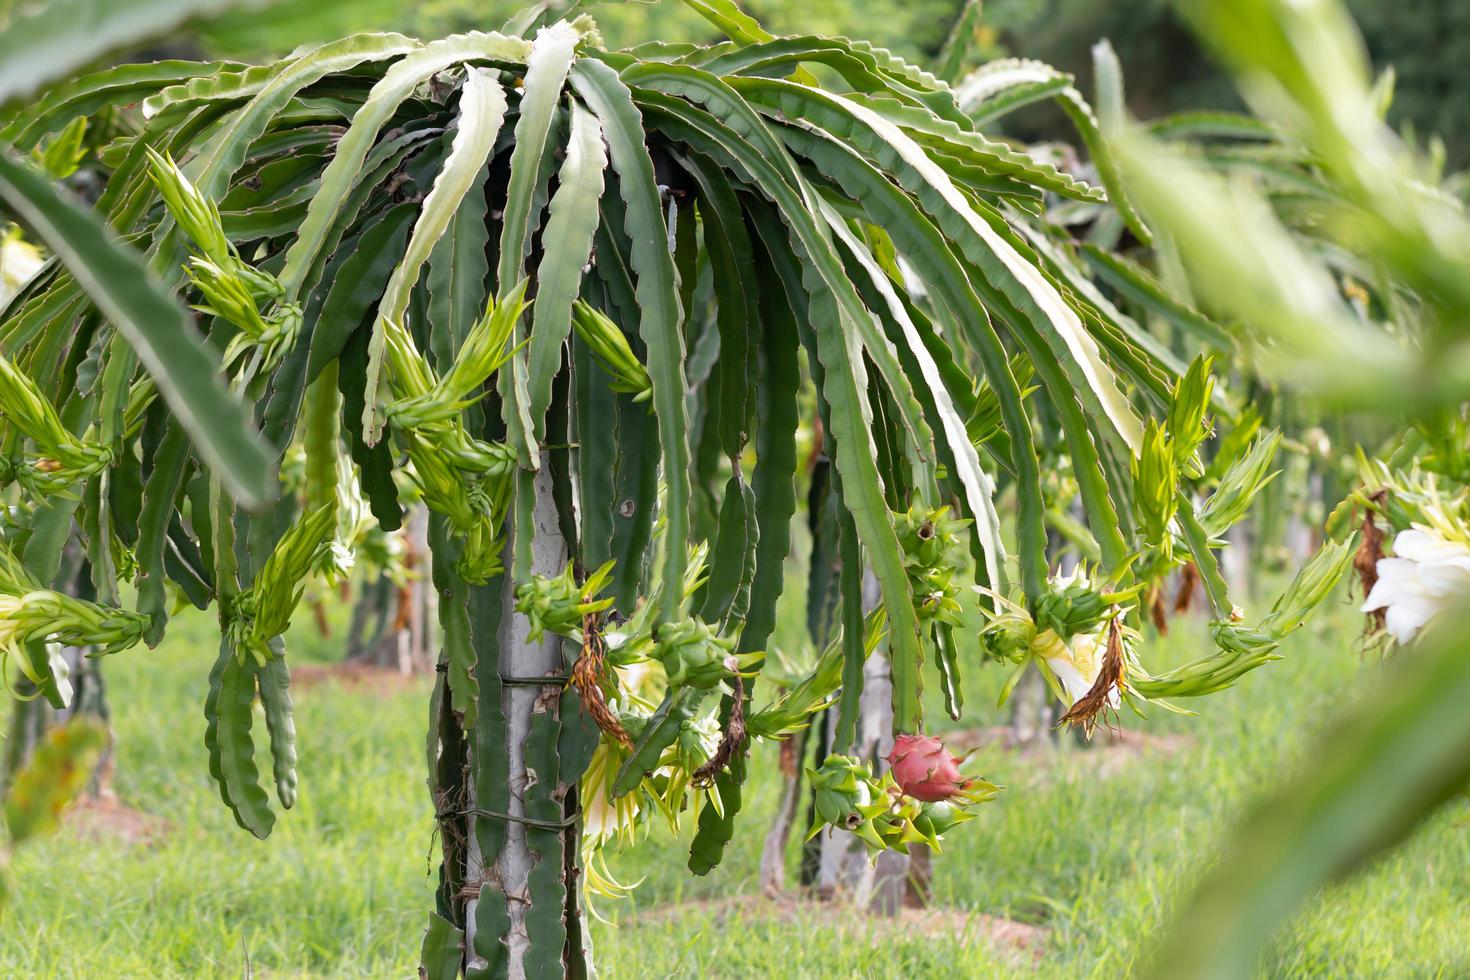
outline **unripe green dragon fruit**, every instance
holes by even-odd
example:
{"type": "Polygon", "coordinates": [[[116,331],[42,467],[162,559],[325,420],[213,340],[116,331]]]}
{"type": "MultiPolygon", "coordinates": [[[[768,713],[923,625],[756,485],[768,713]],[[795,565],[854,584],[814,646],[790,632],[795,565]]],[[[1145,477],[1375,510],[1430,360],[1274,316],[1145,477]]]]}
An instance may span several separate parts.
{"type": "Polygon", "coordinates": [[[530,620],[530,641],[539,642],[547,632],[570,638],[580,637],[585,616],[605,610],[612,605],[612,598],[596,599],[597,594],[605,587],[614,566],[614,561],[608,561],[579,584],[576,579],[573,563],[569,562],[562,574],[554,577],[537,576],[516,586],[516,609],[530,620]]]}
{"type": "Polygon", "coordinates": [[[1039,629],[1051,629],[1064,640],[1081,633],[1091,633],[1107,618],[1111,604],[1110,598],[1095,590],[1080,572],[1068,578],[1054,580],[1048,584],[1048,590],[1037,603],[1036,622],[1039,629]]]}
{"type": "Polygon", "coordinates": [[[1028,657],[1037,631],[1035,623],[1023,611],[1007,609],[994,616],[981,630],[980,640],[982,650],[994,660],[1019,664],[1028,657]]]}
{"type": "Polygon", "coordinates": [[[914,828],[923,835],[930,847],[937,852],[940,850],[939,841],[945,832],[966,821],[974,819],[974,814],[949,801],[935,801],[921,804],[919,812],[913,819],[914,828]]]}
{"type": "Polygon", "coordinates": [[[835,754],[829,756],[818,769],[806,769],[813,788],[814,812],[815,819],[808,835],[809,840],[827,826],[840,828],[854,833],[876,852],[888,847],[874,822],[888,810],[888,798],[873,778],[867,766],[856,758],[835,754]]]}
{"type": "Polygon", "coordinates": [[[960,625],[961,608],[957,600],[960,589],[954,580],[956,569],[964,567],[965,559],[960,532],[970,521],[946,518],[948,507],[930,508],[917,503],[907,511],[894,515],[894,525],[914,599],[915,608],[920,618],[960,625]]]}
{"type": "Polygon", "coordinates": [[[663,665],[670,688],[689,686],[704,689],[712,688],[732,675],[740,667],[735,655],[735,639],[721,636],[715,628],[697,618],[691,618],[677,623],[664,624],[657,627],[653,657],[663,665]]]}
{"type": "Polygon", "coordinates": [[[876,779],[866,764],[850,756],[830,755],[820,768],[806,770],[814,790],[814,822],[807,839],[829,826],[848,830],[860,838],[873,854],[890,849],[904,854],[912,843],[924,843],[937,851],[943,832],[974,816],[965,807],[993,799],[1000,788],[983,780],[958,777],[965,785],[945,800],[924,801],[906,793],[891,771],[876,779]]]}

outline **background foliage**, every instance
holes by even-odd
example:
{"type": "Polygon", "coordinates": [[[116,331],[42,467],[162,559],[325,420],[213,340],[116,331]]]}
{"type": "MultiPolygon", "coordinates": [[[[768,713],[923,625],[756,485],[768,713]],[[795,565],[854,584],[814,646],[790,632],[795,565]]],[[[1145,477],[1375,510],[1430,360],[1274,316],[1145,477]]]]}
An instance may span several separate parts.
{"type": "MultiPolygon", "coordinates": [[[[1090,75],[1090,48],[1099,37],[1110,38],[1127,73],[1130,108],[1141,118],[1198,108],[1240,108],[1240,102],[1230,81],[1201,48],[1170,0],[1130,0],[1121,4],[1093,0],[987,0],[984,18],[994,50],[1043,61],[1087,79],[1090,75]]],[[[1423,0],[1414,4],[1392,0],[1347,0],[1346,5],[1358,23],[1375,65],[1394,68],[1399,78],[1390,122],[1409,125],[1422,135],[1437,134],[1444,139],[1452,166],[1470,164],[1470,99],[1466,98],[1464,67],[1470,55],[1470,6],[1458,0],[1423,0]]],[[[855,21],[872,0],[856,0],[848,5],[855,21]]],[[[1034,118],[1027,135],[1041,135],[1048,117],[1034,118]]]]}
{"type": "MultiPolygon", "coordinates": [[[[1229,80],[1203,51],[1168,0],[1129,0],[1120,4],[1093,0],[984,0],[975,52],[988,58],[1011,54],[1044,61],[1088,81],[1091,75],[1090,47],[1100,38],[1110,38],[1127,73],[1130,108],[1142,118],[1194,108],[1239,108],[1240,102],[1229,80]]],[[[1451,165],[1470,164],[1470,98],[1465,98],[1464,66],[1470,58],[1470,6],[1458,0],[1422,0],[1408,5],[1397,0],[1347,0],[1377,66],[1393,65],[1399,79],[1391,122],[1444,138],[1451,165]]],[[[325,39],[356,30],[389,29],[425,37],[499,24],[525,5],[517,0],[429,0],[412,5],[390,0],[357,0],[329,5],[307,0],[285,0],[280,20],[293,15],[289,38],[271,26],[276,18],[234,17],[207,33],[205,43],[229,54],[278,54],[312,38],[325,39]],[[298,7],[314,14],[302,30],[298,7]]],[[[832,34],[866,38],[918,63],[933,63],[964,0],[753,0],[741,6],[774,33],[832,34]]],[[[587,5],[613,47],[657,37],[666,40],[714,40],[718,36],[700,16],[669,1],[587,5]]],[[[1054,110],[1040,110],[1023,117],[1016,131],[1029,138],[1055,134],[1062,117],[1054,110]]]]}
{"type": "MultiPolygon", "coordinates": [[[[592,924],[601,975],[608,978],[785,976],[1074,978],[1121,976],[1140,962],[1182,892],[1209,861],[1240,806],[1274,781],[1283,761],[1304,758],[1319,717],[1370,685],[1353,644],[1361,620],[1345,602],[1284,644],[1285,660],[1215,697],[1196,719],[1157,712],[1138,729],[1167,739],[1151,754],[1125,759],[1106,749],[1101,777],[1096,754],[1069,750],[1024,759],[1033,771],[951,839],[935,865],[937,898],[958,913],[1004,916],[1043,927],[1040,962],[1008,963],[982,940],[898,930],[876,937],[831,929],[832,920],[735,911],[721,899],[755,900],[759,833],[740,833],[725,863],[707,878],[690,878],[680,849],[643,848],[611,856],[614,870],[629,881],[648,876],[630,901],[596,905],[609,922],[592,924]]],[[[424,811],[421,740],[423,685],[385,692],[332,684],[299,691],[303,776],[300,809],[265,843],[239,833],[205,772],[180,762],[195,757],[204,722],[196,707],[212,651],[208,616],[196,614],[181,619],[157,652],[108,665],[116,697],[117,789],[124,802],[152,811],[167,824],[152,844],[121,845],[111,836],[88,836],[85,822],[16,856],[20,889],[0,936],[0,973],[7,975],[238,978],[248,958],[258,976],[397,977],[412,975],[418,955],[401,937],[421,928],[421,910],[432,889],[428,860],[431,824],[424,811]],[[207,869],[228,865],[233,886],[219,888],[207,869]],[[74,909],[96,903],[82,939],[74,909]],[[154,723],[159,713],[181,719],[164,729],[154,723]]],[[[1267,952],[1262,974],[1273,977],[1457,975],[1470,969],[1470,833],[1470,803],[1461,801],[1434,818],[1413,842],[1351,881],[1326,892],[1283,929],[1267,952]]],[[[778,790],[770,758],[753,762],[748,827],[768,822],[778,790]]],[[[994,676],[975,671],[959,729],[993,723],[994,676]]],[[[305,622],[287,638],[302,664],[336,659],[339,654],[305,622]]],[[[1195,656],[1203,637],[1183,622],[1157,653],[1163,667],[1195,656]]],[[[1015,771],[1021,756],[995,747],[984,752],[985,771],[1015,771]]]]}

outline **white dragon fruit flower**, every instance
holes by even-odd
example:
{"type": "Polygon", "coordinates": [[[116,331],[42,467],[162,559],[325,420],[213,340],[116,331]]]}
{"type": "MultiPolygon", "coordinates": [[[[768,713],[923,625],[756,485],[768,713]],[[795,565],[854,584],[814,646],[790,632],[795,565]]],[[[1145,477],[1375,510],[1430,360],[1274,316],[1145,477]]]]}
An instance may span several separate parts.
{"type": "Polygon", "coordinates": [[[44,259],[39,249],[20,238],[18,230],[14,229],[7,233],[0,234],[0,304],[4,304],[32,278],[44,264],[44,259]]]}
{"type": "MultiPolygon", "coordinates": [[[[1032,649],[1042,660],[1062,689],[1069,707],[1085,696],[1092,688],[1102,668],[1106,649],[1106,630],[1074,635],[1069,642],[1064,642],[1053,630],[1047,629],[1038,633],[1032,644],[1032,649]]],[[[1108,695],[1109,707],[1116,709],[1121,702],[1116,686],[1108,695]]]]}
{"type": "Polygon", "coordinates": [[[1470,596],[1470,545],[1449,539],[1439,529],[1417,524],[1395,536],[1393,543],[1394,556],[1379,559],[1377,563],[1378,579],[1361,607],[1363,612],[1386,609],[1385,626],[1399,644],[1408,643],[1423,627],[1464,596],[1470,596]]]}

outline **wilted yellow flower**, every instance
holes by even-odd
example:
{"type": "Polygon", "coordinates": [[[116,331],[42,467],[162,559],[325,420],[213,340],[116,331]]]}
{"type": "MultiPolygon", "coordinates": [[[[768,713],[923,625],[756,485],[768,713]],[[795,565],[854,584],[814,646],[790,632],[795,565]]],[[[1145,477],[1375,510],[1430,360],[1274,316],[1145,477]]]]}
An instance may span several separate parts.
{"type": "Polygon", "coordinates": [[[581,780],[579,796],[583,815],[583,837],[585,845],[595,849],[614,839],[631,840],[638,821],[640,810],[640,793],[628,793],[614,798],[610,790],[617,773],[629,751],[613,738],[604,737],[600,741],[581,780]]]}

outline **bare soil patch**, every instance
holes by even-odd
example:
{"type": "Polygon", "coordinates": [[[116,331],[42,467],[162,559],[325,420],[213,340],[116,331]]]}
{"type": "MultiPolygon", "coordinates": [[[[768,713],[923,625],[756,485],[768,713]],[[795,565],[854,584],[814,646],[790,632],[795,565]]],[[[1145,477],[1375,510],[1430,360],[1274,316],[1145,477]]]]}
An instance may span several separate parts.
{"type": "Polygon", "coordinates": [[[790,896],[779,897],[747,896],[680,903],[648,910],[634,917],[630,924],[661,924],[692,919],[709,920],[714,927],[735,926],[755,920],[819,928],[839,932],[848,942],[865,942],[877,947],[891,942],[894,938],[918,935],[956,939],[965,947],[979,942],[1013,965],[1032,965],[1041,958],[1046,941],[1047,927],[946,907],[902,908],[892,916],[865,914],[841,898],[827,901],[790,896]]]}
{"type": "Polygon", "coordinates": [[[362,662],[345,661],[336,663],[294,665],[291,670],[291,684],[293,692],[317,688],[327,685],[335,685],[354,691],[386,698],[417,690],[428,683],[428,674],[405,674],[395,669],[362,662]]]}
{"type": "Polygon", "coordinates": [[[174,830],[172,824],[165,818],[139,810],[122,802],[112,791],[106,789],[100,797],[82,796],[67,811],[64,818],[66,828],[79,839],[105,843],[120,843],[125,846],[151,847],[174,830]]]}

